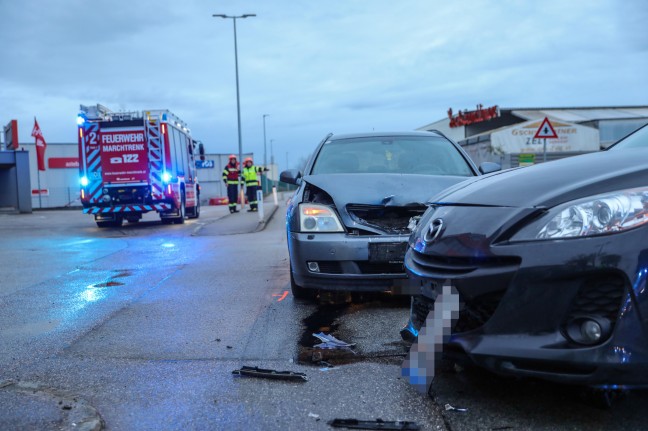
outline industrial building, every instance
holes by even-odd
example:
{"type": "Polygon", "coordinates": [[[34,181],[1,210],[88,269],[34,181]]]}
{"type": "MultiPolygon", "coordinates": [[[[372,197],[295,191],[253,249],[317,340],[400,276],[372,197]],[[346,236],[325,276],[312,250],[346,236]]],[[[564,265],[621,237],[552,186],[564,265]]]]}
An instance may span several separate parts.
{"type": "Polygon", "coordinates": [[[419,128],[418,130],[438,130],[461,145],[477,164],[487,161],[500,163],[504,169],[525,164],[538,163],[555,159],[604,149],[629,133],[648,123],[648,106],[588,107],[566,108],[562,107],[546,108],[504,108],[493,106],[485,108],[479,104],[475,110],[466,110],[455,113],[449,108],[447,117],[419,128]],[[549,139],[533,138],[546,117],[557,134],[557,138],[549,139]]]}

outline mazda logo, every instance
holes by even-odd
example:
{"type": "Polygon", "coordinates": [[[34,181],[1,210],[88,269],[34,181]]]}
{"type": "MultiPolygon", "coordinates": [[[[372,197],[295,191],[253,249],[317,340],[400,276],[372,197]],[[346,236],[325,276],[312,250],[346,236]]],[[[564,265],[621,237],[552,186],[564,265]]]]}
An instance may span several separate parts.
{"type": "Polygon", "coordinates": [[[439,218],[437,218],[429,225],[427,230],[424,236],[424,240],[428,243],[432,243],[439,238],[442,232],[444,227],[443,220],[439,218]]]}

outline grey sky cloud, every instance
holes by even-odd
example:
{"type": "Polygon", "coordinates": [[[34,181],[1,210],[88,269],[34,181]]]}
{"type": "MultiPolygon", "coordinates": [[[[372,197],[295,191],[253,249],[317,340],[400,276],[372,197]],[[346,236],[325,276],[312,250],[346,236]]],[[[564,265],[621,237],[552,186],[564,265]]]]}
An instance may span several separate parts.
{"type": "Polygon", "coordinates": [[[648,105],[648,89],[643,76],[648,64],[648,40],[645,36],[648,3],[642,0],[562,1],[525,2],[516,0],[447,2],[424,0],[334,0],[326,2],[278,0],[165,1],[143,0],[61,0],[45,8],[41,0],[0,1],[0,40],[4,48],[0,80],[0,124],[17,118],[22,142],[28,142],[35,115],[48,142],[74,142],[76,138],[75,117],[80,104],[101,103],[114,110],[171,109],[191,127],[194,137],[205,142],[208,152],[231,152],[237,149],[233,32],[232,21],[211,17],[215,13],[257,13],[257,17],[237,21],[243,148],[263,158],[262,114],[271,114],[266,118],[267,138],[274,140],[275,158],[284,166],[287,152],[292,163],[307,156],[326,133],[372,130],[410,130],[445,117],[447,109],[472,109],[477,103],[510,107],[648,105]]]}

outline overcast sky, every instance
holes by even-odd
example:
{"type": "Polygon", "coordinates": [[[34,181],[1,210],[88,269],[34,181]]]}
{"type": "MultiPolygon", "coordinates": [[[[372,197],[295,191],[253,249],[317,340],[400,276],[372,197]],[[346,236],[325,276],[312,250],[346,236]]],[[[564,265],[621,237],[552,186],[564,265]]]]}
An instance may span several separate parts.
{"type": "Polygon", "coordinates": [[[234,15],[253,13],[258,16],[237,21],[237,32],[243,152],[254,152],[257,164],[264,162],[263,113],[266,117],[267,157],[269,162],[271,146],[280,169],[297,166],[327,133],[412,130],[445,117],[447,110],[474,109],[475,105],[507,107],[536,107],[648,105],[648,2],[644,0],[441,1],[435,0],[185,0],[181,1],[139,0],[0,0],[0,37],[2,57],[0,64],[0,123],[18,119],[20,141],[34,143],[30,135],[35,115],[48,143],[76,142],[76,117],[80,104],[102,104],[113,110],[169,109],[184,120],[210,153],[238,153],[233,21],[211,17],[215,13],[234,15]]]}

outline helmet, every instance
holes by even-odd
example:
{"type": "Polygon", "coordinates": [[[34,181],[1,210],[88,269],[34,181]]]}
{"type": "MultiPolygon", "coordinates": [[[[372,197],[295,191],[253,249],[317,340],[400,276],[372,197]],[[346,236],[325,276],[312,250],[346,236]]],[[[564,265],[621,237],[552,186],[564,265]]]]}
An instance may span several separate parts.
{"type": "Polygon", "coordinates": [[[246,159],[245,157],[244,163],[250,162],[253,163],[253,159],[251,157],[247,157],[246,159]]]}
{"type": "Polygon", "coordinates": [[[232,153],[229,157],[230,161],[232,159],[236,160],[238,158],[233,154],[232,153]]]}

